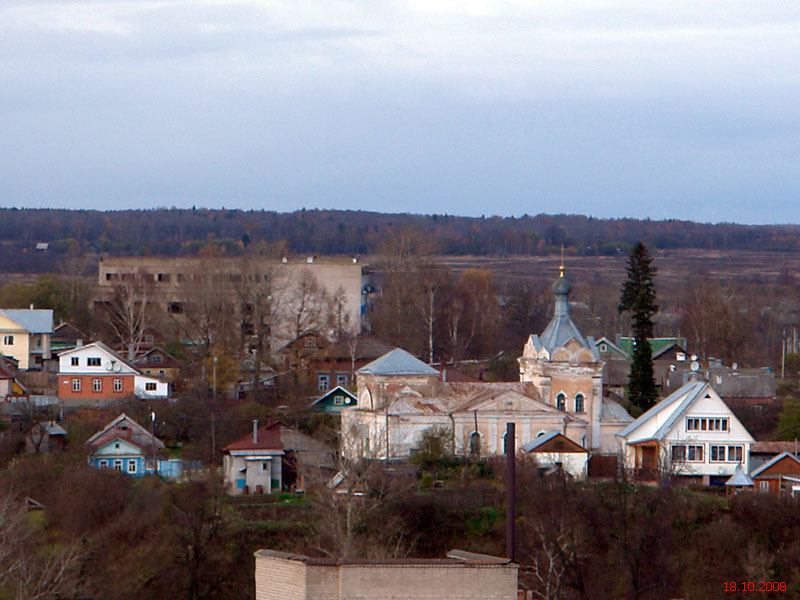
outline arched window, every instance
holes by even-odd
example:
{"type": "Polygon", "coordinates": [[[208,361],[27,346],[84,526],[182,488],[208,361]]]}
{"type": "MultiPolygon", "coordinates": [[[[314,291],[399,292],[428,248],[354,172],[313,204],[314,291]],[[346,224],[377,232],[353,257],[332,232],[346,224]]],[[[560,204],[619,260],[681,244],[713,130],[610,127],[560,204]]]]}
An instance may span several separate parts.
{"type": "Polygon", "coordinates": [[[579,393],[575,396],[575,413],[585,413],[585,399],[583,394],[579,393]]]}
{"type": "Polygon", "coordinates": [[[559,393],[556,398],[556,406],[558,410],[564,411],[566,408],[565,403],[566,399],[566,395],[563,393],[559,393]]]}
{"type": "Polygon", "coordinates": [[[481,443],[481,439],[480,434],[475,430],[470,437],[470,455],[474,457],[479,458],[480,457],[481,443]]]}

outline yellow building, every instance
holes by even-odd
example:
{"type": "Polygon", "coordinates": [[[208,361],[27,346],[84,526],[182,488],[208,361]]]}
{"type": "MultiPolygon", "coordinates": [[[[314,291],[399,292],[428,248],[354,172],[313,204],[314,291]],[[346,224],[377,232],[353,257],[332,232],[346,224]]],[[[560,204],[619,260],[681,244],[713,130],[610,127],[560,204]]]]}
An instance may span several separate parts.
{"type": "Polygon", "coordinates": [[[51,357],[50,344],[50,339],[53,329],[53,309],[30,309],[0,309],[0,353],[17,359],[20,370],[26,370],[40,368],[42,361],[51,357]]]}

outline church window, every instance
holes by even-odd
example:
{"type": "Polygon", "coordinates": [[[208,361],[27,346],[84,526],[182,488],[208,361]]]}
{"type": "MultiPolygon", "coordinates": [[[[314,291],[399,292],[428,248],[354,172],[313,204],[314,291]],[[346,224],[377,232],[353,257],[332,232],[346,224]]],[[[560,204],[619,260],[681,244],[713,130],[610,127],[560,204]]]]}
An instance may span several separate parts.
{"type": "Polygon", "coordinates": [[[575,413],[585,413],[585,400],[584,395],[579,393],[575,397],[575,413]]]}
{"type": "Polygon", "coordinates": [[[476,430],[470,435],[470,455],[474,457],[479,457],[480,455],[481,440],[480,435],[476,430]]]}
{"type": "Polygon", "coordinates": [[[566,399],[566,395],[563,393],[559,393],[556,398],[556,408],[559,410],[564,411],[566,408],[565,403],[566,399]]]}

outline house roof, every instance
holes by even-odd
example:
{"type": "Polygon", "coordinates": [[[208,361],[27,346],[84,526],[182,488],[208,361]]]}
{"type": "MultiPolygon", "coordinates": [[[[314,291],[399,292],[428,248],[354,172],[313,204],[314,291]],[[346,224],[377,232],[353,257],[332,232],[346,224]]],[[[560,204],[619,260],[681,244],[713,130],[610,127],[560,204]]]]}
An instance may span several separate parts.
{"type": "Polygon", "coordinates": [[[369,363],[357,371],[357,373],[380,375],[439,375],[438,371],[415,357],[403,349],[397,348],[369,363]]]}
{"type": "Polygon", "coordinates": [[[55,421],[42,421],[33,426],[30,432],[31,433],[43,432],[50,436],[61,435],[66,435],[67,433],[65,429],[55,421]]]}
{"type": "Polygon", "coordinates": [[[160,347],[154,347],[138,357],[133,361],[135,365],[146,367],[165,367],[170,368],[169,365],[171,363],[173,367],[182,367],[183,363],[160,347]],[[152,362],[152,355],[162,355],[168,359],[167,362],[156,363],[152,362]]]}
{"type": "Polygon", "coordinates": [[[733,475],[726,481],[725,485],[730,486],[754,486],[754,483],[751,477],[746,474],[742,469],[740,464],[737,464],[733,475]]]}
{"type": "Polygon", "coordinates": [[[353,349],[350,343],[345,341],[333,343],[314,351],[308,358],[313,359],[332,359],[349,360],[353,358],[357,360],[372,359],[376,359],[395,349],[395,346],[373,337],[365,336],[358,336],[355,341],[355,348],[353,349]]]}
{"type": "Polygon", "coordinates": [[[159,448],[164,448],[163,442],[155,436],[151,436],[149,431],[129,417],[123,412],[100,431],[96,433],[87,440],[86,444],[95,447],[99,447],[117,437],[133,442],[140,446],[147,446],[152,444],[159,448]]]}
{"type": "Polygon", "coordinates": [[[795,455],[788,452],[783,452],[765,463],[756,469],[750,474],[751,478],[757,477],[762,473],[786,458],[794,461],[800,465],[800,460],[795,455]]]}
{"type": "Polygon", "coordinates": [[[252,432],[223,448],[223,452],[240,451],[245,450],[283,450],[283,445],[280,430],[281,422],[274,421],[257,429],[257,442],[254,441],[252,432]]]}
{"type": "Polygon", "coordinates": [[[672,407],[672,413],[650,439],[663,440],[674,424],[706,387],[710,387],[709,383],[692,381],[683,386],[652,407],[615,435],[619,437],[626,437],[647,421],[665,409],[672,407]]]}
{"type": "Polygon", "coordinates": [[[686,352],[686,348],[677,342],[673,342],[666,345],[657,350],[653,350],[652,355],[652,359],[655,360],[661,357],[674,348],[675,348],[680,352],[686,352]]]}
{"type": "MultiPolygon", "coordinates": [[[[687,344],[685,338],[677,337],[661,337],[657,338],[647,338],[651,347],[651,351],[654,356],[661,353],[666,349],[675,345],[679,346],[681,349],[685,349],[687,344]]],[[[617,340],[617,346],[630,356],[633,351],[634,338],[627,336],[620,336],[617,340]]]]}
{"type": "Polygon", "coordinates": [[[46,333],[51,333],[53,330],[53,309],[0,309],[0,314],[4,315],[9,319],[22,327],[31,334],[46,333]]]}
{"type": "Polygon", "coordinates": [[[750,451],[751,455],[755,453],[768,454],[777,454],[789,452],[793,454],[796,449],[800,449],[800,445],[795,441],[758,441],[751,444],[750,451]]]}
{"type": "Polygon", "coordinates": [[[356,401],[357,401],[357,397],[352,393],[340,386],[337,386],[332,389],[321,396],[310,405],[313,406],[323,402],[335,395],[345,395],[356,401]]]}
{"type": "Polygon", "coordinates": [[[83,346],[70,349],[60,353],[58,357],[67,356],[78,351],[84,351],[88,348],[95,347],[100,349],[112,356],[116,360],[126,365],[140,375],[141,371],[115,351],[101,341],[97,341],[83,346]]]}
{"type": "Polygon", "coordinates": [[[76,342],[80,339],[86,339],[87,336],[81,331],[75,327],[69,322],[64,322],[55,328],[51,337],[51,341],[63,341],[76,342]]]}
{"type": "Polygon", "coordinates": [[[629,423],[634,420],[624,407],[617,401],[609,397],[605,397],[602,399],[600,420],[603,422],[616,422],[629,423]]]}
{"type": "Polygon", "coordinates": [[[605,336],[595,340],[595,346],[599,348],[600,344],[606,344],[607,348],[611,349],[616,353],[629,358],[629,355],[612,341],[605,336]]]}
{"type": "Polygon", "coordinates": [[[559,432],[551,430],[537,437],[523,445],[522,449],[529,453],[532,452],[544,450],[542,447],[546,445],[550,442],[556,440],[571,448],[571,450],[559,450],[559,452],[579,452],[588,453],[587,449],[582,447],[559,432]]]}

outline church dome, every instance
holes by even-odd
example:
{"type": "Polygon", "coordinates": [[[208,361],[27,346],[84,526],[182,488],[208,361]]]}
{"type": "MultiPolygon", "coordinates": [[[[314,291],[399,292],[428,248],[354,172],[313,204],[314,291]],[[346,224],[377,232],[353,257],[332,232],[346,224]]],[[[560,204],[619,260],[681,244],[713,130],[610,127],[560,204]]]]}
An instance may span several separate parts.
{"type": "Polygon", "coordinates": [[[554,294],[559,295],[568,295],[571,290],[571,285],[569,281],[565,276],[563,270],[558,278],[553,284],[552,289],[554,294]]]}

